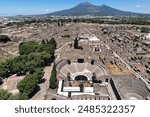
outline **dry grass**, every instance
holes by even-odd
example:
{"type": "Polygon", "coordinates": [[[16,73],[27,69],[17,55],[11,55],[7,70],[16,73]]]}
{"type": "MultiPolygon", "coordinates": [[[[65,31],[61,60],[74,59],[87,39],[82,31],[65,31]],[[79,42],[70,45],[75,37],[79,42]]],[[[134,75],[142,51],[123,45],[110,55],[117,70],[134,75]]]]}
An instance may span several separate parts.
{"type": "Polygon", "coordinates": [[[127,69],[128,68],[118,67],[117,65],[111,64],[107,64],[106,67],[107,69],[109,74],[112,75],[128,75],[132,74],[132,71],[127,69]]]}
{"type": "Polygon", "coordinates": [[[137,67],[136,65],[137,69],[141,70],[139,71],[144,71],[145,69],[146,68],[142,65],[137,65],[137,67]]]}

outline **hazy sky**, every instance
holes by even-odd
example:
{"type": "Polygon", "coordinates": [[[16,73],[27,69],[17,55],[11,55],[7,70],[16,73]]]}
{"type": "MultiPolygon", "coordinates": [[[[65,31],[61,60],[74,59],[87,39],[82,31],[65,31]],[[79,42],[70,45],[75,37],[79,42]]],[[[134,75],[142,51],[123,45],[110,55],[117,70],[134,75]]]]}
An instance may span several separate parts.
{"type": "Polygon", "coordinates": [[[24,15],[37,14],[47,13],[64,9],[71,8],[80,3],[85,2],[89,2],[96,5],[100,5],[105,4],[110,6],[114,8],[116,8],[122,10],[135,12],[142,13],[149,13],[150,15],[150,0],[0,0],[0,16],[20,15],[24,15]]]}

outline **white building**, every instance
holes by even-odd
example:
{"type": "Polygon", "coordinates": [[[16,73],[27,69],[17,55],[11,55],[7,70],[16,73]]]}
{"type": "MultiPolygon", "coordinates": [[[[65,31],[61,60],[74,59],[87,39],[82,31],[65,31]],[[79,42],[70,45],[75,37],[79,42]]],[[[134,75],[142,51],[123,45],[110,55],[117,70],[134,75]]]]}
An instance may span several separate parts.
{"type": "Polygon", "coordinates": [[[100,40],[95,36],[90,36],[89,34],[85,34],[83,35],[79,35],[78,37],[80,42],[99,42],[100,40]]]}
{"type": "Polygon", "coordinates": [[[150,32],[146,37],[146,39],[150,39],[150,32]]]}

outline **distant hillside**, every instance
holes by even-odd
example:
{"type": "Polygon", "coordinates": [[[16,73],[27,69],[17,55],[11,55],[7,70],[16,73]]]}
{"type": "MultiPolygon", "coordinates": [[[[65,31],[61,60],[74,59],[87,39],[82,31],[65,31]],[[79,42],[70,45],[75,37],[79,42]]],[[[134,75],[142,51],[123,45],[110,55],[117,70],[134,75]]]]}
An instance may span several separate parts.
{"type": "Polygon", "coordinates": [[[87,15],[94,16],[150,16],[149,14],[134,13],[132,12],[123,11],[116,9],[110,7],[106,5],[98,6],[90,4],[92,3],[84,2],[86,3],[82,3],[70,9],[59,11],[47,14],[48,15],[63,16],[83,16],[87,15]]]}

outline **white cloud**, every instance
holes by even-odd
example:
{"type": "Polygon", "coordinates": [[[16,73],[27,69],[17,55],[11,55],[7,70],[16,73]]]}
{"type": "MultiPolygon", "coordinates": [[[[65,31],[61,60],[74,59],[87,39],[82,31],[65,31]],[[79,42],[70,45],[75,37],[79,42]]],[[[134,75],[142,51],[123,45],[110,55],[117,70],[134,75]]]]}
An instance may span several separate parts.
{"type": "Polygon", "coordinates": [[[143,7],[140,5],[136,5],[136,9],[137,8],[143,7]]]}

